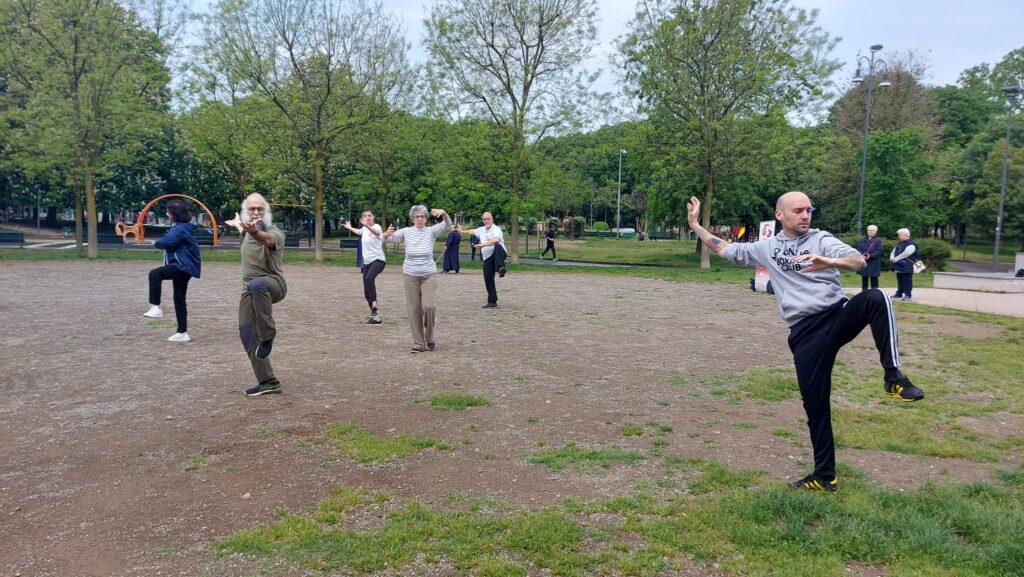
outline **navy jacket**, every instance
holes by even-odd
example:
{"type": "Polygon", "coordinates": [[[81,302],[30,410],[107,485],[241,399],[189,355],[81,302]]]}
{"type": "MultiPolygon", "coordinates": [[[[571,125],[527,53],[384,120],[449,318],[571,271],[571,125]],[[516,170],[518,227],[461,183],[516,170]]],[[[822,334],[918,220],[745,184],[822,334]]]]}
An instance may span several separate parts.
{"type": "Polygon", "coordinates": [[[155,242],[155,247],[164,250],[164,265],[172,265],[196,278],[200,278],[201,262],[200,251],[195,235],[196,225],[192,223],[175,223],[160,239],[155,242]]]}
{"type": "Polygon", "coordinates": [[[919,259],[919,255],[917,251],[917,246],[913,239],[908,240],[899,242],[893,252],[894,256],[900,255],[909,246],[913,246],[915,249],[914,253],[908,258],[901,259],[893,264],[894,271],[898,273],[910,274],[914,273],[913,264],[919,259]]]}
{"type": "Polygon", "coordinates": [[[859,274],[866,277],[876,277],[880,276],[881,268],[881,263],[880,259],[883,251],[882,242],[880,238],[876,236],[872,240],[866,236],[857,244],[857,250],[863,255],[867,255],[865,258],[867,264],[863,269],[859,271],[859,274]]]}

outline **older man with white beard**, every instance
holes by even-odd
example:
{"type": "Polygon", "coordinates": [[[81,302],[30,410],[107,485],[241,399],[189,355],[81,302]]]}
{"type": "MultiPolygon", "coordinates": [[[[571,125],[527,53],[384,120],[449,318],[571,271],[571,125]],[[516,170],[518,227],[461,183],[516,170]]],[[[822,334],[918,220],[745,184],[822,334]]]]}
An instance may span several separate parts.
{"type": "Polygon", "coordinates": [[[262,195],[255,193],[248,196],[242,203],[242,214],[225,223],[241,231],[242,239],[240,250],[243,280],[243,289],[239,306],[239,335],[259,384],[246,390],[247,397],[281,393],[281,384],[274,375],[269,359],[277,329],[273,317],[273,304],[285,299],[287,289],[282,268],[282,260],[285,243],[284,233],[272,224],[271,208],[262,195]]]}

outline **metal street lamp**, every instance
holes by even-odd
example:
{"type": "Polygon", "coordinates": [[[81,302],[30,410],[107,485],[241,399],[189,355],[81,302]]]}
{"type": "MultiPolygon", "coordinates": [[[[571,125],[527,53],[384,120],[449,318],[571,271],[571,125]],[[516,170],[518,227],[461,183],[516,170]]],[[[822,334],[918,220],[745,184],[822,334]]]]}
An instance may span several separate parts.
{"type": "Polygon", "coordinates": [[[617,206],[616,217],[616,226],[617,238],[621,238],[621,217],[620,213],[621,209],[621,184],[622,162],[622,158],[626,153],[626,149],[620,149],[619,159],[618,180],[617,206]]]}
{"type": "Polygon", "coordinates": [[[875,53],[881,50],[884,46],[877,44],[870,46],[870,57],[858,55],[857,62],[858,66],[853,80],[853,84],[859,84],[865,80],[861,72],[863,66],[867,65],[867,98],[863,136],[862,155],[858,199],[857,225],[856,230],[859,235],[862,230],[862,220],[867,150],[875,72],[877,65],[883,72],[882,80],[878,85],[880,89],[891,86],[888,75],[888,64],[883,60],[875,58],[875,53]]]}
{"type": "Polygon", "coordinates": [[[1000,248],[1001,229],[1004,206],[1009,154],[1010,131],[1013,117],[1013,102],[1021,93],[1021,88],[1018,84],[1009,86],[1003,86],[1001,90],[1005,94],[1009,101],[1010,105],[1008,112],[1007,126],[1004,150],[1004,155],[1000,186],[999,200],[995,233],[995,239],[992,263],[992,271],[997,273],[997,260],[1000,248]]]}

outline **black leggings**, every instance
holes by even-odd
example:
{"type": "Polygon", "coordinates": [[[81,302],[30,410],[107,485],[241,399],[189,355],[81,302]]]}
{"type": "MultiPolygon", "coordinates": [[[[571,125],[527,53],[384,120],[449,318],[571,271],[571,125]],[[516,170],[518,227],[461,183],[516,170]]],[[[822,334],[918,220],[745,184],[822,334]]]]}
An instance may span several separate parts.
{"type": "Polygon", "coordinates": [[[547,254],[548,250],[551,250],[553,258],[557,258],[557,254],[555,249],[555,245],[553,240],[547,240],[547,244],[544,250],[541,255],[542,257],[547,254]]]}
{"type": "Polygon", "coordinates": [[[373,304],[377,299],[377,294],[375,284],[376,277],[382,272],[385,267],[385,261],[375,260],[365,265],[361,269],[363,279],[364,295],[372,312],[373,304]]]}
{"type": "Polygon", "coordinates": [[[149,303],[153,305],[160,305],[161,301],[162,280],[171,280],[173,287],[173,299],[178,333],[184,333],[188,331],[186,296],[189,280],[192,278],[190,274],[172,265],[152,269],[149,274],[149,303]]]}
{"type": "Polygon", "coordinates": [[[862,276],[862,291],[865,291],[871,288],[878,288],[879,284],[879,276],[873,276],[870,277],[866,276],[862,276]],[[869,286],[869,278],[870,280],[870,288],[869,286]]]}
{"type": "Polygon", "coordinates": [[[913,273],[897,273],[898,288],[895,297],[906,297],[910,299],[913,288],[913,273]]]}

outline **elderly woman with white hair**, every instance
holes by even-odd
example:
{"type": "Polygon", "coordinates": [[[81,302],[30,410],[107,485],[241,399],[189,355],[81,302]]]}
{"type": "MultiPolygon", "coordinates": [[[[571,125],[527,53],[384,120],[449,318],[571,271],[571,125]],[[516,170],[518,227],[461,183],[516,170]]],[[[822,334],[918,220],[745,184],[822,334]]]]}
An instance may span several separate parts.
{"type": "Polygon", "coordinates": [[[897,231],[898,243],[891,253],[890,260],[896,273],[898,286],[896,293],[892,295],[892,299],[901,299],[905,301],[912,301],[914,263],[918,260],[917,245],[910,237],[910,231],[906,228],[902,228],[897,231]]]}
{"type": "Polygon", "coordinates": [[[396,231],[390,227],[383,235],[384,240],[394,239],[398,242],[405,242],[405,258],[402,269],[404,277],[403,282],[413,340],[413,345],[409,352],[416,353],[436,350],[436,344],[434,340],[435,310],[435,298],[437,287],[437,268],[434,256],[434,245],[438,237],[451,227],[451,219],[445,210],[435,208],[428,213],[443,220],[431,226],[427,226],[428,208],[423,205],[413,205],[408,213],[413,226],[402,228],[396,231]]]}
{"type": "Polygon", "coordinates": [[[872,224],[866,228],[866,236],[858,243],[857,248],[858,252],[862,254],[866,262],[866,266],[857,273],[862,276],[862,291],[869,290],[869,283],[871,288],[877,289],[879,285],[879,278],[881,270],[881,264],[880,259],[883,253],[882,241],[877,236],[877,226],[872,224]]]}

